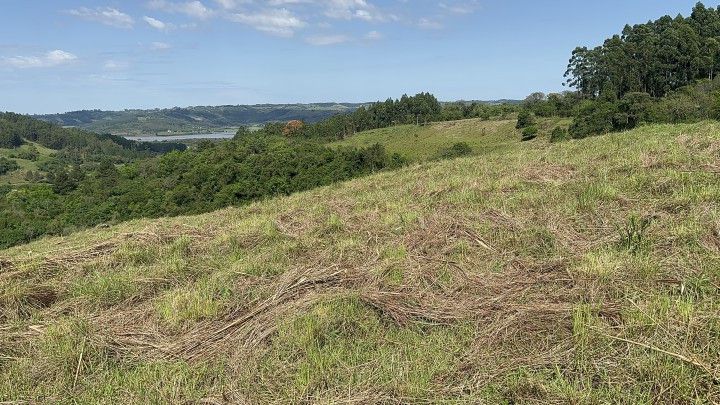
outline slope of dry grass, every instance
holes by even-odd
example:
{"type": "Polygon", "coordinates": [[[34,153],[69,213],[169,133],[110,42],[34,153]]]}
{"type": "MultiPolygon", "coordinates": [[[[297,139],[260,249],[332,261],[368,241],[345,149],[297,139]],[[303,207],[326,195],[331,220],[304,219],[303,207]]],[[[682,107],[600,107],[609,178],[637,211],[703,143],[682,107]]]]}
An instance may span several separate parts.
{"type": "Polygon", "coordinates": [[[82,232],[65,238],[50,238],[0,252],[0,401],[135,403],[184,402],[221,403],[313,402],[328,403],[569,403],[703,403],[720,401],[720,296],[720,124],[703,124],[645,127],[632,132],[552,145],[543,140],[511,144],[478,157],[418,165],[288,197],[192,217],[139,221],[82,232]]]}
{"type": "MultiPolygon", "coordinates": [[[[480,155],[504,152],[512,152],[521,136],[520,131],[515,128],[517,119],[497,120],[466,119],[464,120],[432,123],[426,126],[404,125],[366,131],[330,144],[334,146],[369,147],[376,143],[381,143],[389,153],[398,153],[413,162],[425,161],[433,159],[441,152],[456,143],[464,142],[471,147],[473,154],[480,155]]],[[[566,127],[570,124],[568,119],[548,118],[540,118],[537,122],[541,137],[548,137],[555,127],[566,127]]]]}

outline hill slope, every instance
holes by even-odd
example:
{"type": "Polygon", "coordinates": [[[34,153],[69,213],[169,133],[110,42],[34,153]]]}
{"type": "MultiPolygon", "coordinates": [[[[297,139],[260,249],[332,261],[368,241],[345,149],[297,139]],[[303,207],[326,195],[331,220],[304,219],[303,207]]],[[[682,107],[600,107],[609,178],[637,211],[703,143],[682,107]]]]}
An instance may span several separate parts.
{"type": "Polygon", "coordinates": [[[478,157],[424,164],[287,197],[193,217],[134,222],[41,241],[0,253],[0,400],[139,402],[166,401],[251,402],[471,402],[678,403],[719,401],[720,323],[720,124],[645,127],[631,132],[550,145],[542,140],[514,144],[478,157]]]}
{"type": "MultiPolygon", "coordinates": [[[[455,121],[437,122],[421,127],[414,125],[402,125],[366,131],[330,144],[335,147],[368,147],[378,143],[382,144],[389,153],[398,153],[413,162],[423,161],[432,159],[445,150],[460,142],[466,143],[472,150],[472,154],[498,153],[503,150],[510,151],[517,147],[517,142],[521,137],[520,131],[515,128],[517,120],[484,120],[475,118],[455,121]]],[[[569,120],[560,118],[543,118],[538,120],[538,126],[541,136],[548,137],[554,127],[565,127],[569,126],[569,120]]]]}

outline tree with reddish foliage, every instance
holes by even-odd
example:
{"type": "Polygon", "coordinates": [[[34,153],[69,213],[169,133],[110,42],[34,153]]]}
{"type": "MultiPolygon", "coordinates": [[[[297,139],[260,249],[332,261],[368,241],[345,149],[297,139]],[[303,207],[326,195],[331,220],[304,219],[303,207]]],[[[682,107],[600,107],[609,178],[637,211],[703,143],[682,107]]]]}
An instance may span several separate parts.
{"type": "Polygon", "coordinates": [[[283,135],[290,137],[301,135],[303,131],[305,126],[304,122],[297,120],[293,120],[288,122],[285,126],[283,130],[283,135]]]}

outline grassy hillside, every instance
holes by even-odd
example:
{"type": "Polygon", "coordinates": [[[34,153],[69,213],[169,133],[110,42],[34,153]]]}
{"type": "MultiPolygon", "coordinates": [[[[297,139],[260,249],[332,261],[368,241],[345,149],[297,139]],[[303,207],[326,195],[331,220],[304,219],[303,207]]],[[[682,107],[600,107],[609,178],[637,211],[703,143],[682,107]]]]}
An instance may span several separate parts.
{"type": "Polygon", "coordinates": [[[8,158],[16,161],[20,167],[19,169],[0,176],[0,185],[17,185],[27,183],[25,176],[28,171],[38,171],[40,170],[38,165],[45,161],[47,161],[56,151],[42,146],[36,143],[28,142],[19,148],[13,149],[0,148],[0,156],[8,158]],[[32,145],[39,151],[39,158],[34,161],[20,158],[22,150],[29,150],[32,145]]]}
{"type": "Polygon", "coordinates": [[[287,197],[193,217],[137,221],[44,240],[0,252],[0,400],[126,403],[203,401],[207,403],[244,402],[406,403],[410,402],[549,403],[712,403],[720,400],[720,123],[650,127],[624,133],[552,145],[545,141],[509,142],[478,157],[422,164],[287,197]]]}
{"type": "MultiPolygon", "coordinates": [[[[479,119],[468,119],[458,121],[440,122],[421,127],[413,125],[404,125],[367,131],[331,144],[336,147],[343,146],[366,147],[378,143],[382,144],[389,153],[398,153],[412,161],[422,161],[431,159],[444,150],[459,142],[466,142],[472,149],[474,154],[483,154],[493,152],[508,151],[517,146],[517,142],[520,138],[520,131],[515,129],[516,120],[494,120],[486,121],[479,119]]],[[[547,137],[556,126],[568,127],[569,120],[553,118],[539,120],[538,125],[541,137],[547,137]]]]}

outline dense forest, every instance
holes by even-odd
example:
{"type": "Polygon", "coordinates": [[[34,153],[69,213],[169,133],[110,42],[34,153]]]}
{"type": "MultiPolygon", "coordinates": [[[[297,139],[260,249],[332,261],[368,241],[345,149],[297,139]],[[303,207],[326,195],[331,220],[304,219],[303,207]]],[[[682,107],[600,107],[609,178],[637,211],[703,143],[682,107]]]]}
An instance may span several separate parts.
{"type": "MultiPolygon", "coordinates": [[[[605,40],[603,44],[595,48],[579,47],[574,50],[568,65],[565,85],[577,90],[558,94],[532,93],[523,104],[525,110],[537,116],[554,116],[573,117],[573,122],[569,129],[569,135],[576,138],[630,129],[645,123],[678,123],[720,118],[720,79],[717,74],[720,67],[720,9],[708,8],[698,2],[688,18],[665,16],[657,20],[624,28],[621,33],[605,40]]],[[[532,132],[532,124],[519,123],[519,127],[532,132]]]]}
{"type": "MultiPolygon", "coordinates": [[[[109,156],[96,162],[90,161],[75,164],[59,165],[49,169],[45,178],[23,187],[12,188],[0,188],[0,248],[25,242],[46,234],[56,234],[108,222],[114,222],[141,217],[155,217],[205,212],[230,205],[244,203],[271,196],[287,194],[348,179],[387,168],[405,164],[400,156],[389,156],[380,145],[362,149],[330,149],[316,142],[280,137],[261,131],[250,136],[218,143],[204,142],[190,150],[172,152],[161,156],[144,158],[120,165],[109,156]]],[[[98,142],[104,143],[108,140],[100,136],[98,142]]]]}

